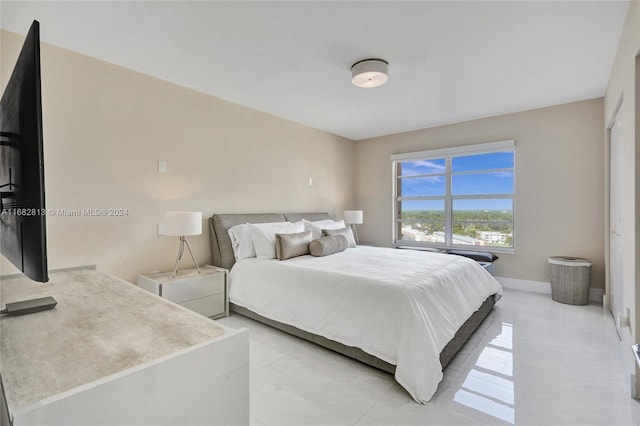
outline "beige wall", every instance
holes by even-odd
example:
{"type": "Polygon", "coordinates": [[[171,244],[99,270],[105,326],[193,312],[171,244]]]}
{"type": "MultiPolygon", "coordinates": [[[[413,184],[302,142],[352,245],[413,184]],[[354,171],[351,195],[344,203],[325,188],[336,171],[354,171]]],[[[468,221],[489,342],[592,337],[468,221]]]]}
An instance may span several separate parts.
{"type": "Polygon", "coordinates": [[[370,139],[356,142],[356,206],[364,210],[365,223],[359,227],[360,240],[374,242],[378,245],[390,246],[392,242],[392,173],[390,156],[394,154],[514,139],[516,143],[516,237],[516,254],[501,254],[496,266],[496,276],[527,280],[549,282],[549,268],[547,260],[550,255],[568,255],[585,257],[593,260],[592,277],[593,287],[604,288],[603,206],[603,154],[602,150],[603,106],[602,98],[586,101],[370,139]]]}
{"type": "MultiPolygon", "coordinates": [[[[162,222],[164,212],[172,210],[201,210],[205,218],[216,212],[326,211],[339,218],[344,208],[352,207],[354,199],[354,142],[91,58],[42,43],[42,83],[47,207],[51,209],[128,208],[127,217],[73,217],[51,216],[47,218],[49,268],[96,264],[102,270],[134,282],[137,273],[172,269],[178,242],[178,238],[157,236],[157,224],[162,222]],[[168,171],[163,174],[157,172],[157,160],[166,160],[168,171]],[[308,185],[308,177],[313,177],[313,186],[308,185]]],[[[2,32],[2,84],[7,81],[23,39],[13,33],[2,32]]],[[[190,238],[198,263],[203,264],[211,261],[208,230],[204,225],[203,235],[190,238]]],[[[2,258],[0,273],[12,273],[16,270],[2,258]]]]}

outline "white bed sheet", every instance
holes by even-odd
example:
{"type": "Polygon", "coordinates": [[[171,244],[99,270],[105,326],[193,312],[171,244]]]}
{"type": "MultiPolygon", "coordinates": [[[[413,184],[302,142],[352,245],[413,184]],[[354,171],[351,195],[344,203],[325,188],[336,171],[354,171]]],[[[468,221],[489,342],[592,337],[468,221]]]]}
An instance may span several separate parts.
{"type": "Polygon", "coordinates": [[[461,326],[481,305],[489,295],[502,292],[500,284],[474,260],[458,256],[418,251],[359,246],[340,253],[324,257],[302,256],[284,261],[250,258],[236,262],[230,273],[230,301],[263,316],[362,350],[396,366],[395,378],[417,402],[424,403],[430,400],[443,376],[439,354],[461,326]]]}

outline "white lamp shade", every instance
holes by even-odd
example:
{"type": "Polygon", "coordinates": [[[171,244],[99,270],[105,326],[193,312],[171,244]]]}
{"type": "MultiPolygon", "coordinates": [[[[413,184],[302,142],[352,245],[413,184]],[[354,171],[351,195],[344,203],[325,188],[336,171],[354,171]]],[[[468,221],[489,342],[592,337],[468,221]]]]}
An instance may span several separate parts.
{"type": "Polygon", "coordinates": [[[198,235],[202,234],[202,212],[190,212],[183,211],[179,212],[167,212],[165,215],[165,234],[171,236],[181,236],[198,235]]]}
{"type": "Polygon", "coordinates": [[[343,212],[343,216],[345,224],[362,224],[363,222],[363,211],[361,210],[346,210],[343,212]]]}
{"type": "Polygon", "coordinates": [[[371,88],[380,86],[384,84],[388,81],[388,64],[385,60],[379,59],[367,59],[355,63],[352,67],[352,82],[355,86],[365,88],[371,88]]]}

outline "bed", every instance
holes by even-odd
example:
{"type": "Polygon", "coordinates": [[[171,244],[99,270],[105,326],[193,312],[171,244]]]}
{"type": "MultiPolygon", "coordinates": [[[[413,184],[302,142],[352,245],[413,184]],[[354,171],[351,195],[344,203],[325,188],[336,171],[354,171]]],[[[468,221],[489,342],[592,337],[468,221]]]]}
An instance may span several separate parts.
{"type": "Polygon", "coordinates": [[[249,258],[236,262],[228,229],[238,224],[310,221],[330,219],[328,213],[268,213],[264,214],[216,214],[209,219],[213,264],[230,270],[230,307],[232,311],[320,345],[392,374],[417,402],[426,403],[433,396],[442,377],[442,371],[490,312],[501,293],[501,287],[493,277],[474,261],[460,256],[405,250],[359,246],[325,257],[301,256],[284,261],[249,258]]]}

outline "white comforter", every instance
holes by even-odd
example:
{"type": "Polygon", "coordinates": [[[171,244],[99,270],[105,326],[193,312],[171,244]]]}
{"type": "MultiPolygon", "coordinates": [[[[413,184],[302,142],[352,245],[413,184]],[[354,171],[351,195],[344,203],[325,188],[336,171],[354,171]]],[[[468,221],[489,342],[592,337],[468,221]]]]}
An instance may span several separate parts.
{"type": "Polygon", "coordinates": [[[263,316],[362,350],[396,366],[395,378],[417,402],[424,403],[430,400],[443,376],[438,355],[460,327],[481,305],[486,298],[495,293],[501,294],[501,285],[475,261],[459,256],[407,250],[358,246],[343,252],[324,257],[303,256],[284,261],[249,258],[235,263],[230,274],[230,301],[263,316]]]}

